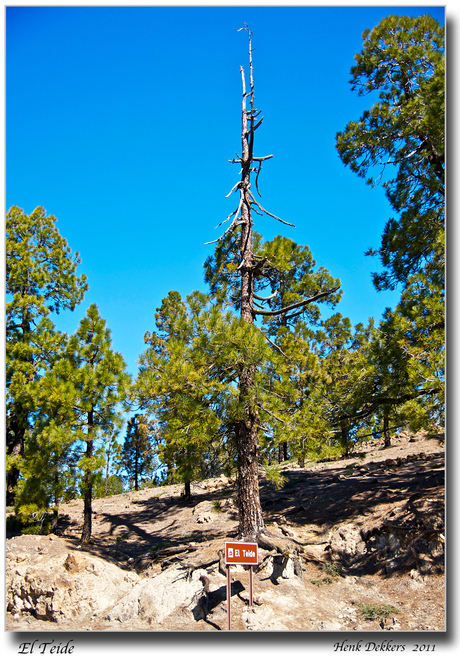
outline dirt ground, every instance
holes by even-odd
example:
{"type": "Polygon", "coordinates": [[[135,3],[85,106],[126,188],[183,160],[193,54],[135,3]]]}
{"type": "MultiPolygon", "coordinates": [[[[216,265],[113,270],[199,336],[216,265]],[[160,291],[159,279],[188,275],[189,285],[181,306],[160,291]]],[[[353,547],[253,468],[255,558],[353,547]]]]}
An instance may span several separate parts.
{"type": "MultiPolygon", "coordinates": [[[[278,491],[262,477],[260,492],[267,529],[294,547],[301,564],[301,574],[290,574],[281,556],[262,550],[258,556],[262,569],[254,573],[254,604],[249,607],[249,571],[242,567],[232,567],[232,630],[445,630],[444,527],[444,452],[443,435],[416,434],[394,437],[390,448],[384,449],[381,441],[368,442],[346,459],[300,467],[292,462],[283,466],[285,485],[278,491]],[[353,540],[358,529],[361,541],[353,549],[353,540]]],[[[206,598],[206,615],[198,620],[184,610],[177,610],[156,627],[163,630],[227,630],[226,582],[218,554],[226,541],[236,537],[237,523],[234,482],[223,477],[192,484],[192,499],[183,500],[181,486],[163,486],[94,500],[92,544],[82,548],[78,542],[83,520],[83,501],[75,500],[60,506],[61,519],[57,532],[67,548],[99,556],[125,569],[150,577],[178,561],[207,565],[210,585],[206,598]]],[[[7,630],[63,630],[76,628],[28,617],[19,620],[6,613],[7,630]]],[[[94,616],[79,627],[86,630],[126,630],[135,628],[94,616]]],[[[22,544],[37,543],[37,536],[21,536],[22,544]]],[[[148,629],[147,623],[138,623],[135,629],[148,629]]]]}

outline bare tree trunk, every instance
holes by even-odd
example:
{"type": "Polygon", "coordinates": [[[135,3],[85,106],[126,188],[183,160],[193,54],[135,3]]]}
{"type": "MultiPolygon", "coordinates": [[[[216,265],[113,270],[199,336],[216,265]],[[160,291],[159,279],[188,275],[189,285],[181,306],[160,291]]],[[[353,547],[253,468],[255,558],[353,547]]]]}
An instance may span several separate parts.
{"type": "MultiPolygon", "coordinates": [[[[251,189],[250,177],[251,171],[256,171],[255,188],[259,194],[257,180],[263,162],[274,156],[270,155],[259,157],[254,156],[253,148],[255,131],[262,124],[263,118],[257,119],[260,113],[254,109],[254,92],[251,35],[249,27],[245,24],[249,39],[250,91],[247,93],[244,69],[240,67],[242,82],[242,154],[231,161],[241,166],[241,180],[232,188],[231,193],[238,190],[240,196],[238,208],[227,217],[226,222],[233,218],[228,228],[217,242],[230,232],[241,226],[240,245],[241,261],[237,269],[240,273],[241,289],[240,306],[241,318],[252,325],[257,315],[270,316],[279,316],[323,298],[335,292],[339,287],[326,291],[319,292],[310,297],[288,305],[280,309],[264,309],[260,305],[254,306],[254,278],[259,265],[253,251],[251,207],[259,214],[266,214],[289,226],[293,225],[270,213],[257,201],[251,189]],[[250,98],[250,109],[247,109],[247,98],[250,98]]],[[[262,516],[258,482],[258,433],[260,422],[253,400],[253,392],[255,384],[256,366],[242,366],[239,376],[239,393],[240,407],[243,411],[240,418],[236,423],[236,437],[238,461],[238,475],[239,537],[247,537],[256,538],[266,532],[262,516]]],[[[259,300],[267,300],[271,298],[258,297],[259,300]]]]}
{"type": "MultiPolygon", "coordinates": [[[[244,408],[244,416],[237,424],[238,474],[237,478],[239,518],[238,536],[242,538],[256,538],[265,528],[262,515],[259,492],[258,459],[259,444],[258,439],[259,418],[255,410],[250,408],[249,400],[255,377],[255,366],[242,367],[239,379],[239,395],[244,408]]],[[[240,68],[242,83],[242,172],[240,188],[241,202],[241,263],[240,267],[241,277],[241,317],[250,324],[254,323],[253,303],[254,281],[254,257],[252,243],[252,225],[250,199],[250,175],[253,155],[252,151],[254,135],[254,95],[252,71],[252,56],[250,34],[249,29],[250,76],[251,92],[247,93],[243,66],[240,68]],[[246,107],[246,100],[249,95],[251,99],[250,125],[248,130],[248,113],[246,107]]]]}

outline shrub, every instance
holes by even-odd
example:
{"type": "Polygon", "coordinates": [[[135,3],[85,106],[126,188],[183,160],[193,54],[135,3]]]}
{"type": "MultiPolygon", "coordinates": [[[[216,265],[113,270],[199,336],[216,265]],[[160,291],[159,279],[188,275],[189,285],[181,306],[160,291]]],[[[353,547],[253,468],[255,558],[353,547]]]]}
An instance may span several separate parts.
{"type": "Polygon", "coordinates": [[[378,619],[382,621],[386,620],[390,615],[398,613],[398,609],[397,609],[391,605],[385,604],[381,605],[365,603],[360,603],[358,607],[365,620],[374,620],[378,619]]]}

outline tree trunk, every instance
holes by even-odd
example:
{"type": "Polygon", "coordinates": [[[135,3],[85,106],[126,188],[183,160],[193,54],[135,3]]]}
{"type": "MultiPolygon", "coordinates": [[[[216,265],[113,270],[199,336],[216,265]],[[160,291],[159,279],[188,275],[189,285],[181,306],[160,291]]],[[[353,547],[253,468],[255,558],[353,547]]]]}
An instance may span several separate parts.
{"type": "Polygon", "coordinates": [[[59,514],[59,510],[57,504],[53,509],[53,513],[52,522],[51,524],[50,533],[54,533],[56,529],[58,524],[59,514]]]}
{"type": "Polygon", "coordinates": [[[388,448],[391,446],[391,442],[389,426],[389,416],[388,412],[384,409],[383,418],[383,424],[384,444],[384,448],[388,448]]]}
{"type": "Polygon", "coordinates": [[[105,477],[104,496],[107,497],[108,483],[109,472],[110,452],[107,455],[106,472],[105,477]]]}
{"type": "MultiPolygon", "coordinates": [[[[134,471],[135,491],[137,492],[139,488],[139,449],[140,448],[136,447],[135,452],[135,467],[134,471]]],[[[136,439],[138,439],[137,437],[136,435],[136,439]]]]}
{"type": "MultiPolygon", "coordinates": [[[[11,419],[7,419],[7,431],[6,435],[7,453],[10,456],[22,456],[24,452],[24,443],[25,431],[27,427],[27,413],[18,406],[14,406],[11,415],[11,419]]],[[[8,470],[7,477],[6,500],[6,506],[14,506],[15,502],[15,491],[19,479],[20,471],[17,466],[13,466],[8,470]]]]}
{"type": "MultiPolygon", "coordinates": [[[[239,538],[256,538],[265,528],[262,516],[259,492],[258,461],[258,435],[259,419],[257,414],[250,406],[248,399],[254,384],[255,366],[244,367],[241,370],[239,380],[239,395],[244,411],[244,417],[237,422],[238,471],[237,475],[239,520],[238,533],[239,538]]],[[[252,77],[252,58],[251,60],[251,128],[248,132],[248,114],[246,110],[246,89],[244,71],[241,67],[243,93],[242,110],[242,175],[240,188],[241,200],[241,221],[242,225],[241,238],[241,317],[250,324],[254,324],[253,301],[254,277],[253,271],[252,222],[250,208],[250,174],[252,162],[253,123],[254,119],[252,77]]]]}
{"type": "MultiPolygon", "coordinates": [[[[86,544],[90,542],[92,530],[92,480],[93,482],[92,471],[88,465],[84,474],[84,516],[83,527],[80,542],[86,544]]],[[[89,461],[93,456],[93,440],[89,437],[92,437],[93,421],[93,411],[91,410],[88,414],[88,439],[86,442],[86,457],[89,461]]]]}
{"type": "Polygon", "coordinates": [[[288,455],[287,446],[287,442],[283,442],[279,444],[278,453],[278,462],[281,463],[286,460],[287,460],[288,455]]]}
{"type": "Polygon", "coordinates": [[[54,467],[54,501],[52,522],[51,524],[50,533],[54,533],[57,527],[59,516],[59,496],[58,492],[59,484],[59,475],[58,468],[59,460],[58,462],[54,467]]]}
{"type": "Polygon", "coordinates": [[[341,426],[340,438],[340,442],[342,454],[343,456],[347,457],[349,452],[349,430],[347,425],[343,424],[341,426]]]}
{"type": "MultiPolygon", "coordinates": [[[[7,455],[20,456],[24,455],[25,436],[29,426],[28,415],[30,410],[22,403],[18,402],[12,405],[11,416],[11,421],[7,420],[7,431],[6,435],[7,455]]],[[[13,466],[9,471],[7,475],[6,505],[13,506],[15,502],[15,492],[20,475],[20,470],[17,466],[13,466]]],[[[25,345],[30,346],[31,340],[31,325],[28,311],[24,310],[22,316],[21,324],[22,336],[22,341],[25,345]]],[[[26,378],[29,384],[34,380],[34,374],[33,357],[26,352],[25,362],[28,362],[31,368],[26,378]]],[[[21,296],[24,297],[28,294],[28,290],[24,289],[21,296]]]]}

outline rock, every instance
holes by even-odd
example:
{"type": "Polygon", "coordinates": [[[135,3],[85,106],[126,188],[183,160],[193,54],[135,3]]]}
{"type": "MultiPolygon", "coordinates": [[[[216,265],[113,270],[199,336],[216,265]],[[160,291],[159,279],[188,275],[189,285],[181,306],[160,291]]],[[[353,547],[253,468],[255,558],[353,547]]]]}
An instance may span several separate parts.
{"type": "Polygon", "coordinates": [[[202,501],[195,506],[193,510],[193,515],[197,515],[203,512],[208,512],[212,510],[212,503],[209,501],[202,501]]]}
{"type": "Polygon", "coordinates": [[[54,545],[61,543],[62,554],[42,556],[40,561],[32,560],[33,556],[19,563],[7,562],[5,574],[6,578],[7,610],[14,615],[26,612],[39,619],[57,622],[64,620],[74,620],[92,612],[100,612],[110,607],[132,588],[132,581],[125,581],[126,573],[115,565],[94,556],[84,557],[77,552],[68,552],[61,540],[54,540],[54,545]]]}
{"type": "Polygon", "coordinates": [[[300,562],[293,555],[289,554],[284,556],[270,556],[261,572],[274,582],[278,582],[279,579],[290,579],[295,578],[301,581],[302,577],[295,573],[299,571],[297,566],[300,562]]]}
{"type": "Polygon", "coordinates": [[[357,556],[366,552],[366,545],[362,538],[360,529],[352,524],[346,524],[332,531],[329,541],[329,549],[332,560],[344,560],[349,561],[357,556]]]}
{"type": "Polygon", "coordinates": [[[236,505],[233,499],[229,498],[227,499],[223,499],[221,502],[221,510],[225,512],[233,511],[236,507],[236,505]]]}
{"type": "Polygon", "coordinates": [[[213,521],[214,519],[214,514],[211,512],[203,512],[196,515],[195,520],[196,522],[200,524],[205,523],[209,523],[213,521]]]}
{"type": "Polygon", "coordinates": [[[193,510],[193,514],[196,522],[200,524],[212,522],[214,519],[214,514],[212,511],[212,503],[208,501],[204,501],[197,504],[193,510]]]}
{"type": "Polygon", "coordinates": [[[160,623],[178,607],[185,606],[190,610],[195,606],[202,591],[203,587],[200,577],[205,574],[205,570],[195,570],[190,576],[186,570],[176,567],[170,567],[155,577],[141,580],[105,615],[106,620],[126,623],[137,619],[152,624],[160,623]]]}
{"type": "Polygon", "coordinates": [[[84,557],[83,557],[77,553],[69,553],[63,565],[66,570],[71,574],[75,574],[84,570],[87,566],[87,562],[84,557]]]}

